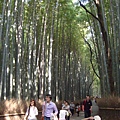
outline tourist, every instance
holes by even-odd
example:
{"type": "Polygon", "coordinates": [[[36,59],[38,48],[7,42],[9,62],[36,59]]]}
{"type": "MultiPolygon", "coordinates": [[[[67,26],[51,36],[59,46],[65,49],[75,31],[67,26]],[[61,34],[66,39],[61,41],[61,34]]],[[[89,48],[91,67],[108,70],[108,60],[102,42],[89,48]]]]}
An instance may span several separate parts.
{"type": "Polygon", "coordinates": [[[69,102],[67,101],[65,101],[65,104],[62,108],[62,110],[66,110],[67,112],[66,120],[70,120],[71,113],[70,108],[69,102]]]}
{"type": "Polygon", "coordinates": [[[78,118],[79,116],[79,114],[81,107],[79,103],[78,102],[75,106],[76,111],[78,118]]]}
{"type": "Polygon", "coordinates": [[[26,120],[37,120],[37,117],[36,117],[38,114],[38,109],[37,109],[35,100],[31,100],[30,103],[30,104],[26,112],[24,119],[24,120],[28,119],[26,120]]]}
{"type": "Polygon", "coordinates": [[[58,110],[55,103],[53,102],[52,101],[52,96],[49,94],[47,94],[45,99],[47,100],[43,103],[42,110],[42,115],[44,118],[44,120],[49,120],[53,117],[57,117],[58,111],[58,110]]]}
{"type": "Polygon", "coordinates": [[[73,117],[74,114],[75,105],[72,100],[70,104],[70,110],[73,117]]]}
{"type": "Polygon", "coordinates": [[[91,117],[92,105],[92,101],[90,100],[90,96],[88,94],[86,97],[86,100],[84,100],[82,105],[82,109],[84,112],[84,117],[86,118],[91,117]]]}

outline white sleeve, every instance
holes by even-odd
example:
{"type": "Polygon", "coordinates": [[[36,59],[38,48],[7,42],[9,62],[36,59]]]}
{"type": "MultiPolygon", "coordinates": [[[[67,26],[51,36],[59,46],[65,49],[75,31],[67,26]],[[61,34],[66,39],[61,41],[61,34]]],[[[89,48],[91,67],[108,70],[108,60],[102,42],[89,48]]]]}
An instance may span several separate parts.
{"type": "Polygon", "coordinates": [[[35,109],[35,115],[38,115],[38,110],[36,106],[35,109]]]}
{"type": "Polygon", "coordinates": [[[27,108],[26,115],[28,115],[28,109],[30,108],[27,108]]]}
{"type": "Polygon", "coordinates": [[[69,104],[67,107],[68,111],[70,108],[69,104]]]}

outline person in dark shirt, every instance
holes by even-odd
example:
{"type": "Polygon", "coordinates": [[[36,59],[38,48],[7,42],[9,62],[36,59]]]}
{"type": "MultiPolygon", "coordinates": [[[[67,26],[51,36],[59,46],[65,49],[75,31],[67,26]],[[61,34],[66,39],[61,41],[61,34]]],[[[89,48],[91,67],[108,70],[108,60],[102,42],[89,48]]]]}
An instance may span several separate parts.
{"type": "Polygon", "coordinates": [[[90,97],[91,96],[87,95],[85,100],[84,100],[82,105],[82,109],[84,112],[84,117],[87,118],[91,116],[92,106],[92,100],[91,102],[90,97]]]}
{"type": "Polygon", "coordinates": [[[70,109],[72,116],[74,115],[75,105],[72,100],[70,104],[70,109]]]}

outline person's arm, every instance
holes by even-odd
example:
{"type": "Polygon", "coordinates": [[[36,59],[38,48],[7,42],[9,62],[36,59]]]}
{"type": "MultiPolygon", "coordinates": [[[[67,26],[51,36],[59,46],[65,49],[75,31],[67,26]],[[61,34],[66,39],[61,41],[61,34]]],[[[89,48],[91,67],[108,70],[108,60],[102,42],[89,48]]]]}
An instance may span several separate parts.
{"type": "Polygon", "coordinates": [[[67,110],[68,112],[68,108],[66,107],[64,107],[63,110],[67,110]]]}
{"type": "Polygon", "coordinates": [[[36,106],[35,111],[35,116],[39,115],[38,114],[38,110],[36,106]]]}
{"type": "Polygon", "coordinates": [[[68,107],[68,112],[70,116],[72,114],[70,110],[70,106],[68,105],[67,109],[68,107]]]}
{"type": "Polygon", "coordinates": [[[54,114],[57,115],[58,114],[58,110],[56,104],[54,102],[53,106],[55,106],[53,108],[55,112],[54,114]]]}
{"type": "Polygon", "coordinates": [[[90,101],[90,111],[92,111],[92,101],[90,101]]]}
{"type": "Polygon", "coordinates": [[[82,111],[84,111],[84,102],[83,100],[82,107],[82,111]]]}
{"type": "Polygon", "coordinates": [[[63,103],[62,108],[63,111],[65,107],[65,106],[63,103]]]}
{"type": "Polygon", "coordinates": [[[90,108],[90,111],[92,111],[92,105],[90,108]]]}

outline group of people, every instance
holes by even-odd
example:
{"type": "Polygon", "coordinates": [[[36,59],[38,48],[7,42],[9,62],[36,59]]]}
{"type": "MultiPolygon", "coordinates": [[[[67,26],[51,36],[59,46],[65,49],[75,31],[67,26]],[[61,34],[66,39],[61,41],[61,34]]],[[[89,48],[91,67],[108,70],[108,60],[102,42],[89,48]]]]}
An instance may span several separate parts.
{"type": "MultiPolygon", "coordinates": [[[[90,97],[91,96],[87,95],[85,100],[83,101],[81,105],[79,103],[75,104],[74,105],[73,100],[69,105],[69,102],[65,100],[64,101],[63,105],[62,103],[62,108],[60,109],[65,110],[67,111],[66,120],[70,120],[70,115],[71,117],[74,113],[75,112],[76,112],[78,117],[79,115],[79,113],[82,108],[82,111],[84,111],[84,117],[87,118],[91,117],[91,120],[92,120],[91,114],[92,108],[92,100],[91,102],[90,97]]],[[[58,110],[56,105],[53,101],[52,103],[52,96],[49,94],[47,94],[45,98],[45,101],[43,102],[42,109],[42,117],[44,117],[44,120],[51,120],[51,116],[52,117],[54,118],[52,119],[57,118],[58,112],[58,110]]],[[[31,100],[30,104],[26,112],[24,119],[24,120],[28,119],[26,120],[37,120],[38,110],[36,106],[35,100],[31,100]]]]}
{"type": "MultiPolygon", "coordinates": [[[[52,115],[53,116],[57,118],[56,115],[57,117],[58,111],[58,110],[55,103],[50,100],[52,100],[52,96],[49,94],[47,94],[45,98],[45,102],[43,102],[42,109],[42,117],[44,117],[44,120],[51,120],[52,115]]],[[[27,110],[25,115],[24,120],[37,120],[37,117],[36,117],[38,114],[38,110],[36,106],[35,100],[31,100],[30,104],[27,110]]]]}
{"type": "Polygon", "coordinates": [[[66,102],[68,107],[69,106],[68,108],[70,108],[66,111],[70,111],[69,112],[72,117],[76,111],[78,117],[79,115],[79,113],[81,109],[81,107],[79,103],[74,104],[74,103],[75,102],[71,101],[70,105],[68,101],[64,100],[64,103],[62,105],[63,107],[62,108],[63,110],[66,102]]]}
{"type": "Polygon", "coordinates": [[[75,104],[74,105],[73,100],[70,104],[66,101],[64,101],[64,103],[67,102],[68,106],[69,105],[69,109],[71,113],[71,115],[74,115],[72,114],[77,113],[78,118],[79,117],[79,113],[81,110],[84,111],[84,117],[86,118],[91,117],[92,107],[92,100],[91,102],[90,97],[91,96],[87,95],[85,100],[81,103],[77,103],[75,104]]]}

